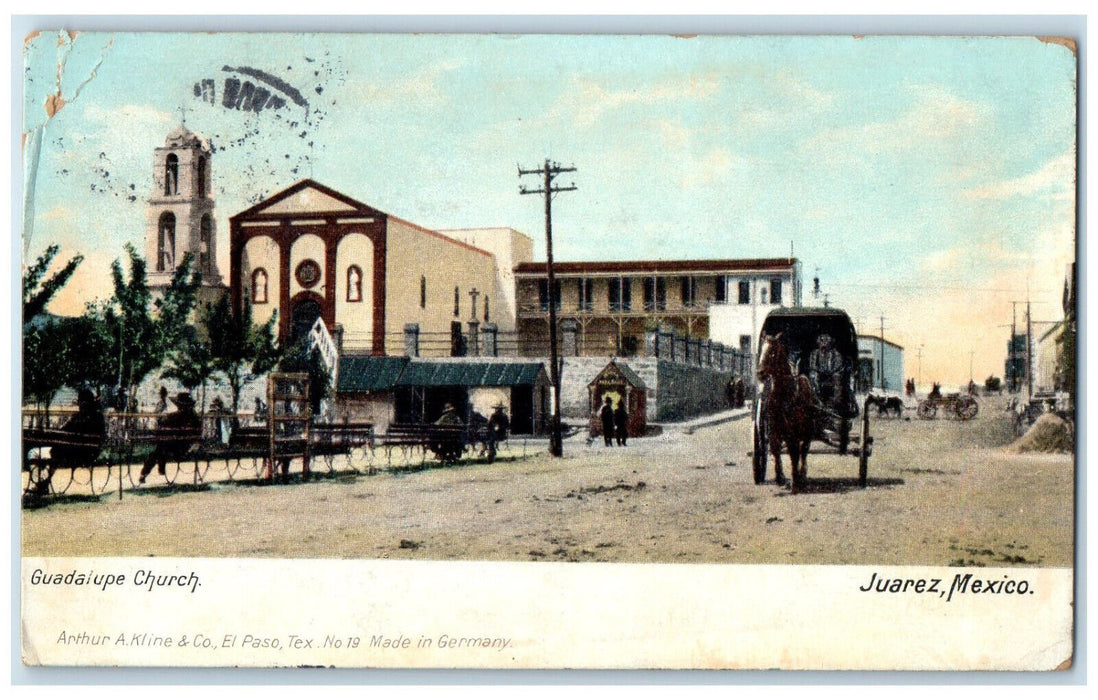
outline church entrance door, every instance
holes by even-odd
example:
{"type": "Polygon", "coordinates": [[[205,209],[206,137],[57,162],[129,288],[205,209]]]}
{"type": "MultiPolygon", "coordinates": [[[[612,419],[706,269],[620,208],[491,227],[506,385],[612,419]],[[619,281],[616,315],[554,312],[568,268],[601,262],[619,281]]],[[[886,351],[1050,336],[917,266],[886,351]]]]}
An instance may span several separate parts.
{"type": "Polygon", "coordinates": [[[306,336],[316,321],[321,315],[321,308],[319,303],[311,299],[304,299],[294,305],[291,317],[291,341],[295,342],[306,336]]]}

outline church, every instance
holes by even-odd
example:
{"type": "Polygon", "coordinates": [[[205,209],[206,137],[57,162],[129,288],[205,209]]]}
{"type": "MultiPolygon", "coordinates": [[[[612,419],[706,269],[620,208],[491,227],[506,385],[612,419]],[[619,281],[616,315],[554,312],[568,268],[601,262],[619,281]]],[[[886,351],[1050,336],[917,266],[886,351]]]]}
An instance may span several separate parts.
{"type": "Polygon", "coordinates": [[[530,260],[533,241],[512,229],[484,229],[477,231],[484,248],[466,242],[463,232],[444,233],[426,228],[377,209],[307,178],[230,218],[230,282],[235,310],[250,302],[257,324],[277,313],[279,339],[285,343],[307,332],[319,317],[344,353],[380,355],[404,355],[406,333],[411,326],[420,342],[450,345],[453,339],[473,338],[480,327],[508,333],[514,330],[514,290],[510,266],[515,259],[530,260]]]}
{"type": "Polygon", "coordinates": [[[255,323],[263,323],[277,314],[278,341],[288,343],[308,332],[319,317],[343,354],[406,355],[408,331],[428,350],[466,343],[480,331],[513,333],[516,315],[513,265],[532,260],[532,239],[510,228],[434,231],[375,208],[308,178],[229,218],[229,274],[227,287],[218,266],[218,238],[214,212],[212,147],[208,139],[181,125],[168,134],[163,146],[154,149],[153,192],[147,201],[145,251],[150,286],[156,294],[166,288],[185,254],[190,253],[202,278],[199,305],[229,293],[235,312],[250,303],[255,323]]]}

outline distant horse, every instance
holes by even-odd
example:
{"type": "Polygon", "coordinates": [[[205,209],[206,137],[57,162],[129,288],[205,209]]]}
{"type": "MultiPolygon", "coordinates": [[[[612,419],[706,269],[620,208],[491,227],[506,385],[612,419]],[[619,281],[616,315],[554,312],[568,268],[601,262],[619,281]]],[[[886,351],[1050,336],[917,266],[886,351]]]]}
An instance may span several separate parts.
{"type": "Polygon", "coordinates": [[[903,405],[903,401],[898,397],[871,396],[868,397],[868,402],[876,406],[878,412],[878,416],[885,416],[893,412],[897,418],[902,417],[903,405]]]}
{"type": "Polygon", "coordinates": [[[781,466],[781,451],[783,442],[787,446],[791,460],[792,488],[794,493],[805,485],[807,471],[806,459],[810,445],[816,433],[818,408],[815,395],[807,377],[795,374],[788,357],[788,352],[779,335],[766,336],[758,370],[758,379],[767,383],[762,409],[767,428],[771,453],[774,458],[776,483],[783,485],[785,481],[781,466]]]}

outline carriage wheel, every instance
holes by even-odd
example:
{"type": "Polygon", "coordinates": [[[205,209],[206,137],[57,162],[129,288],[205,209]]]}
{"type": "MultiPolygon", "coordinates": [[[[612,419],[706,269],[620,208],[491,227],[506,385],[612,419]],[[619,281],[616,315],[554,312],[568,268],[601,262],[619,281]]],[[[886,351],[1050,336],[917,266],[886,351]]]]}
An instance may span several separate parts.
{"type": "Polygon", "coordinates": [[[87,467],[89,472],[89,487],[92,495],[101,495],[110,487],[112,467],[111,465],[94,465],[87,467]],[[99,473],[97,477],[97,469],[99,473]]]}
{"type": "Polygon", "coordinates": [[[917,414],[919,418],[924,420],[933,419],[937,412],[937,405],[929,401],[925,400],[920,402],[917,409],[917,414]]]}
{"type": "Polygon", "coordinates": [[[973,399],[969,397],[965,397],[958,409],[959,417],[965,421],[975,418],[978,413],[979,407],[977,402],[973,399]]]}
{"type": "MultiPolygon", "coordinates": [[[[864,409],[862,419],[862,427],[861,442],[859,452],[859,486],[864,489],[867,485],[868,459],[873,442],[873,440],[870,435],[869,422],[869,411],[864,409]]],[[[865,407],[868,408],[868,400],[865,407]]]]}
{"type": "Polygon", "coordinates": [[[757,416],[754,428],[754,448],[752,461],[754,476],[754,480],[756,484],[761,484],[765,481],[766,465],[766,447],[767,439],[765,422],[761,416],[757,416]]]}
{"type": "Polygon", "coordinates": [[[840,420],[839,435],[839,445],[838,447],[840,455],[846,455],[847,453],[850,440],[851,422],[847,417],[840,420]]]}

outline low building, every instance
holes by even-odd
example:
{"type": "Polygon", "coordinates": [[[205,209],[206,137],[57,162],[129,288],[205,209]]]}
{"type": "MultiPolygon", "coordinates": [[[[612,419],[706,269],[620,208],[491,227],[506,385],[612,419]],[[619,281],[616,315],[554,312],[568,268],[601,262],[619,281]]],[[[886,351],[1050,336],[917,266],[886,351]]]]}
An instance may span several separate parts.
{"type": "Polygon", "coordinates": [[[900,393],[904,391],[905,381],[903,347],[893,342],[876,335],[858,335],[858,346],[859,365],[855,375],[856,391],[863,392],[878,390],[888,392],[900,393]]]}
{"type": "Polygon", "coordinates": [[[370,422],[378,433],[383,433],[391,423],[431,423],[439,417],[447,404],[452,404],[466,421],[474,411],[488,417],[501,404],[511,420],[511,432],[518,434],[542,434],[547,430],[549,411],[549,379],[542,363],[503,360],[447,358],[443,359],[422,359],[357,355],[346,355],[341,358],[336,386],[335,422],[370,422]]]}

